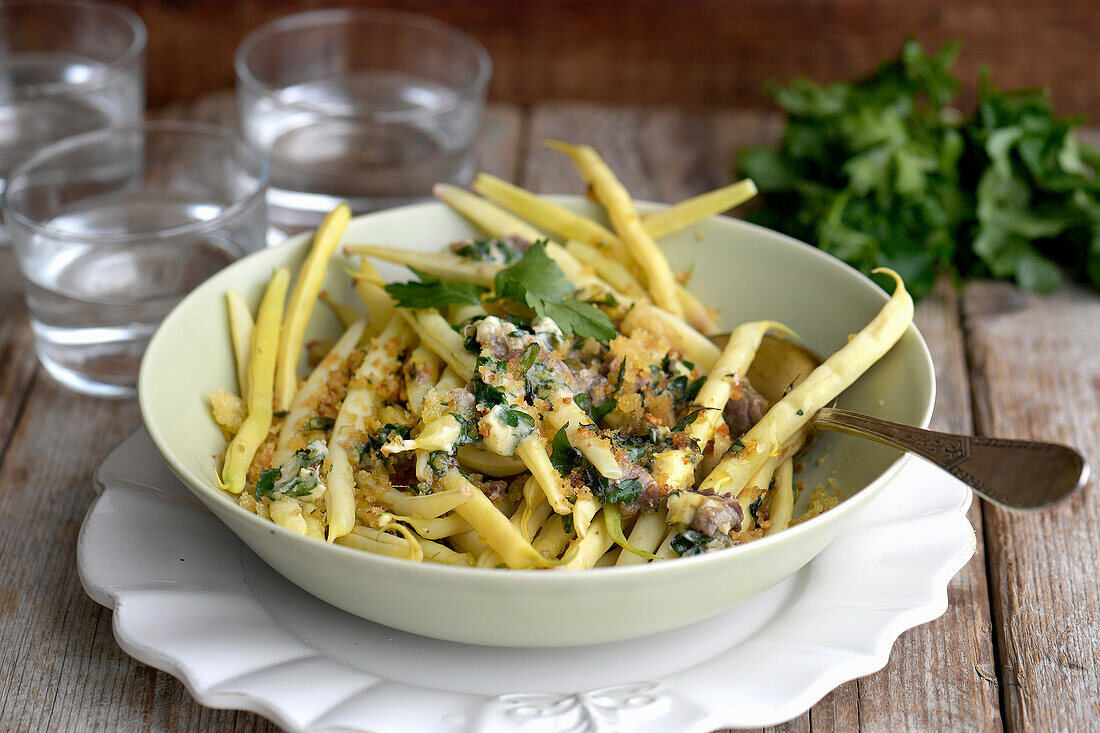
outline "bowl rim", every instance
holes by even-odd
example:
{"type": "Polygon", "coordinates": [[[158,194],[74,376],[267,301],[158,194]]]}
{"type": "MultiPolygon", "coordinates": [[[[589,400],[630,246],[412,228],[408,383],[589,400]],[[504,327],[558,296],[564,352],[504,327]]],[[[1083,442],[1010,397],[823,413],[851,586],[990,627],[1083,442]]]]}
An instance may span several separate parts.
{"type": "MultiPolygon", "coordinates": [[[[390,571],[422,574],[425,581],[461,582],[475,580],[518,590],[551,593],[565,589],[576,590],[578,584],[631,584],[639,574],[658,582],[665,574],[705,570],[708,566],[741,560],[750,561],[755,554],[768,554],[776,544],[791,543],[825,525],[840,521],[863,508],[911,460],[911,454],[902,452],[880,475],[829,510],[774,535],[717,551],[665,562],[591,568],[579,573],[520,571],[512,569],[466,567],[410,561],[325,542],[327,548],[352,561],[390,571]]],[[[175,455],[151,419],[152,408],[148,397],[153,383],[149,354],[155,353],[172,325],[192,300],[208,298],[215,285],[229,271],[252,258],[268,256],[271,251],[291,252],[302,247],[313,234],[308,231],[289,237],[285,242],[240,259],[195,289],[169,313],[149,343],[139,374],[138,401],[143,422],[156,448],[174,474],[205,505],[218,515],[212,502],[228,507],[257,530],[276,534],[282,541],[307,551],[320,549],[317,540],[301,535],[245,510],[211,482],[205,482],[193,475],[175,455]]],[[[711,219],[725,220],[727,226],[743,227],[751,232],[779,238],[785,246],[804,248],[804,255],[818,258],[829,267],[840,268],[858,276],[862,287],[871,288],[884,304],[890,296],[872,280],[847,264],[817,248],[773,230],[735,218],[720,215],[711,219]]],[[[917,427],[927,428],[935,405],[936,381],[934,365],[926,341],[914,321],[905,332],[915,335],[920,371],[927,377],[928,399],[917,427]]],[[[401,212],[413,217],[419,210],[447,208],[442,202],[428,201],[374,212],[354,218],[352,222],[401,212]]],[[[565,205],[588,202],[584,196],[557,194],[544,197],[565,205]]],[[[668,206],[639,199],[634,203],[643,211],[668,206]]]]}

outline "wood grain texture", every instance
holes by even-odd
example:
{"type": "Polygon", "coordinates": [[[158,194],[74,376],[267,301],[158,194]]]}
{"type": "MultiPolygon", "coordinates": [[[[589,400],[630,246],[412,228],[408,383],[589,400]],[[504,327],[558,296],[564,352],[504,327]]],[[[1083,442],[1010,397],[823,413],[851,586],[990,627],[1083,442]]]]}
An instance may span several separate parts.
{"type": "Polygon", "coordinates": [[[75,547],[80,524],[93,497],[92,472],[109,450],[139,424],[136,406],[129,402],[113,402],[77,396],[60,388],[39,369],[9,443],[0,474],[0,556],[3,560],[4,581],[0,589],[0,652],[6,685],[0,686],[0,719],[15,730],[84,728],[92,709],[69,707],[68,696],[95,695],[99,684],[108,709],[114,709],[129,687],[119,675],[121,670],[134,671],[141,666],[116,654],[100,656],[91,642],[99,625],[109,626],[109,615],[85,595],[76,576],[75,547]]]}
{"type": "MultiPolygon", "coordinates": [[[[986,573],[982,523],[983,506],[976,496],[967,516],[976,530],[977,548],[973,558],[948,586],[948,610],[941,618],[905,632],[894,645],[889,665],[881,672],[859,680],[859,723],[862,730],[940,731],[945,730],[989,731],[1002,729],[986,573]]],[[[941,280],[936,289],[917,304],[915,320],[929,346],[936,372],[937,396],[931,427],[938,430],[966,433],[973,432],[969,383],[959,318],[959,298],[949,282],[941,280]]]]}
{"type": "Polygon", "coordinates": [[[24,405],[27,390],[37,366],[33,350],[30,330],[27,326],[27,317],[19,274],[11,247],[0,248],[0,462],[1,466],[11,432],[24,405]]]}
{"type": "Polygon", "coordinates": [[[1093,0],[978,0],[974,2],[883,0],[692,0],[618,0],[594,3],[584,0],[321,0],[122,0],[141,15],[149,29],[148,72],[149,99],[152,107],[233,85],[232,54],[245,34],[265,21],[294,12],[330,6],[389,7],[430,15],[464,29],[485,44],[495,62],[490,94],[494,100],[531,105],[553,99],[586,99],[601,102],[768,108],[761,90],[766,82],[808,75],[827,82],[866,73],[881,59],[896,52],[908,33],[930,46],[957,38],[965,43],[958,67],[971,100],[980,64],[989,64],[998,83],[1008,86],[1049,86],[1060,108],[1100,118],[1100,87],[1092,82],[1100,61],[1100,18],[1093,0]]]}
{"type": "MultiPolygon", "coordinates": [[[[941,619],[906,632],[897,642],[889,664],[882,672],[845,684],[828,695],[806,714],[781,729],[836,731],[855,730],[998,730],[1000,721],[981,530],[981,509],[975,504],[969,517],[978,529],[978,552],[949,587],[949,610],[941,619]]],[[[562,103],[539,106],[534,110],[527,144],[531,152],[521,177],[524,185],[539,192],[579,192],[584,189],[565,156],[540,146],[541,140],[555,137],[594,144],[635,197],[671,202],[728,182],[731,152],[747,144],[773,140],[778,131],[778,120],[767,114],[683,112],[645,108],[609,108],[595,105],[562,103]]],[[[934,428],[966,432],[972,428],[968,382],[956,294],[946,281],[917,307],[917,322],[929,344],[936,367],[938,388],[934,428]]]]}
{"type": "MultiPolygon", "coordinates": [[[[1087,489],[1056,509],[1040,514],[1015,514],[989,507],[984,514],[989,567],[1006,723],[1014,730],[1085,730],[1100,720],[1100,499],[1094,477],[1087,489]]],[[[980,434],[1067,442],[1082,450],[1095,470],[1100,462],[1100,301],[1095,292],[1068,285],[1047,298],[1021,293],[1005,283],[975,282],[965,287],[964,314],[975,408],[975,428],[980,434]]]]}

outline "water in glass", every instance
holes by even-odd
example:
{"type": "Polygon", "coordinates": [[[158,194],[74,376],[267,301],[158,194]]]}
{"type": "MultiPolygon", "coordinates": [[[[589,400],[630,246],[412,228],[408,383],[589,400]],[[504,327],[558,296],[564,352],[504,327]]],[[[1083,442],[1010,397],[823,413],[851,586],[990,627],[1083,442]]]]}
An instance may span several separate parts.
{"type": "Polygon", "coordinates": [[[434,182],[468,183],[473,174],[472,140],[480,121],[480,101],[463,97],[452,89],[402,72],[373,72],[293,85],[280,90],[277,97],[251,99],[243,113],[246,136],[266,152],[271,162],[271,185],[268,193],[269,215],[272,223],[291,230],[315,226],[323,215],[341,201],[347,201],[356,214],[427,198],[434,182]]]}
{"type": "Polygon", "coordinates": [[[0,185],[17,162],[47,143],[72,135],[135,121],[140,118],[143,95],[140,80],[133,74],[122,74],[103,63],[72,53],[49,51],[25,51],[8,55],[0,66],[0,90],[39,89],[42,93],[16,93],[14,98],[0,103],[0,185]],[[55,93],[48,93],[51,88],[60,89],[55,93]]]}
{"type": "Polygon", "coordinates": [[[25,293],[40,360],[56,379],[80,391],[108,396],[132,393],[134,376],[148,341],[162,319],[181,298],[205,279],[250,250],[246,243],[231,241],[226,233],[217,231],[186,238],[159,241],[152,237],[148,244],[86,244],[79,239],[80,233],[123,232],[153,218],[205,221],[221,213],[221,208],[201,201],[166,201],[161,194],[154,199],[138,197],[120,204],[66,214],[49,222],[47,228],[64,231],[64,238],[38,233],[32,249],[50,255],[31,257],[25,268],[25,293]]]}

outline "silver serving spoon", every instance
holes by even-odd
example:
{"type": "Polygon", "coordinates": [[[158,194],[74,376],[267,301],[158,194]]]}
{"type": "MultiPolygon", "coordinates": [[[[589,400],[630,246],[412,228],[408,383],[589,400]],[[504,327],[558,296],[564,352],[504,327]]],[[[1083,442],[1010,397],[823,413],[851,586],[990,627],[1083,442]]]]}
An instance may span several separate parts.
{"type": "MultiPolygon", "coordinates": [[[[1012,509],[1036,510],[1046,508],[1068,497],[1087,483],[1090,471],[1085,458],[1077,451],[1067,446],[1051,443],[951,434],[917,428],[827,406],[818,411],[809,422],[814,429],[838,431],[869,439],[922,457],[955,476],[988,501],[1012,509]]],[[[771,403],[778,400],[791,383],[800,381],[823,361],[816,353],[788,339],[767,335],[764,339],[747,376],[754,388],[771,403]]],[[[729,334],[711,336],[715,343],[723,346],[729,334]]]]}

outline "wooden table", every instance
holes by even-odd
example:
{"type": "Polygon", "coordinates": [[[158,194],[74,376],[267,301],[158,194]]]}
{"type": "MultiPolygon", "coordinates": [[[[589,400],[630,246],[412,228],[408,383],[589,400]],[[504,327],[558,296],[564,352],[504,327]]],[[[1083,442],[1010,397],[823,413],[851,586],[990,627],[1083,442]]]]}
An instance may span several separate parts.
{"type": "MultiPolygon", "coordinates": [[[[128,658],[112,639],[111,613],[86,597],[76,576],[75,551],[79,526],[94,496],[91,473],[109,450],[141,424],[136,404],[80,397],[58,387],[37,365],[11,251],[2,250],[0,266],[0,728],[14,730],[276,730],[256,714],[201,708],[173,677],[128,658]]],[[[975,502],[969,515],[978,537],[977,555],[949,585],[949,610],[940,619],[902,634],[884,670],[840,687],[782,730],[1081,730],[1100,726],[1100,497],[1093,487],[1051,513],[1021,516],[975,502]]],[[[1024,294],[1003,283],[969,282],[958,292],[945,284],[919,304],[916,318],[935,359],[938,383],[934,428],[1066,442],[1082,448],[1094,467],[1100,467],[1100,294],[1071,285],[1046,298],[1024,294]]],[[[489,108],[479,149],[481,168],[539,192],[579,192],[581,187],[563,157],[542,149],[538,141],[549,136],[597,145],[636,197],[670,202],[729,182],[731,153],[744,145],[776,137],[779,120],[761,113],[712,112],[557,103],[525,109],[497,105],[489,108]]],[[[232,95],[220,93],[161,113],[234,125],[232,95]]]]}

